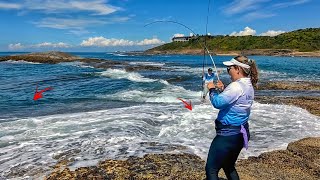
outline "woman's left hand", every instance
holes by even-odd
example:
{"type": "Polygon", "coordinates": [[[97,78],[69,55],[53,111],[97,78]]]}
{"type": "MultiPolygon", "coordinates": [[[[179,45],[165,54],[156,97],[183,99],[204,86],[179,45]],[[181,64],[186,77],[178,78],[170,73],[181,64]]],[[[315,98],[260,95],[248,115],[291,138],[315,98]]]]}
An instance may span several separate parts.
{"type": "Polygon", "coordinates": [[[215,86],[213,82],[209,82],[207,85],[207,86],[209,90],[213,88],[215,88],[215,86]]]}
{"type": "Polygon", "coordinates": [[[218,80],[217,85],[216,85],[218,89],[220,89],[222,92],[224,89],[224,85],[221,80],[218,80]]]}

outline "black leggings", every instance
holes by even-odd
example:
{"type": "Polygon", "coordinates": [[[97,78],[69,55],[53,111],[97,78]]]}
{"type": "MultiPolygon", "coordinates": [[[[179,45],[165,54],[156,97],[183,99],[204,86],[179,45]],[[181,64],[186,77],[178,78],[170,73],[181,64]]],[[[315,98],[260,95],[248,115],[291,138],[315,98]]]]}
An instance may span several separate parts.
{"type": "Polygon", "coordinates": [[[219,171],[222,167],[228,179],[229,180],[239,180],[239,177],[237,172],[235,168],[235,163],[241,150],[243,147],[243,138],[242,134],[236,134],[238,135],[227,136],[223,136],[217,135],[213,140],[210,147],[207,160],[206,167],[205,166],[206,172],[207,180],[219,180],[218,175],[219,171]]]}

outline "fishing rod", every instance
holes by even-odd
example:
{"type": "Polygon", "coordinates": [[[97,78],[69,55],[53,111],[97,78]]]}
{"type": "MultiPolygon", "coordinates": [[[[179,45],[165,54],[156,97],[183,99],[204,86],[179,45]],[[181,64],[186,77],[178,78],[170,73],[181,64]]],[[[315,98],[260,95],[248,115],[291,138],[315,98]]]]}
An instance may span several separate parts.
{"type": "MultiPolygon", "coordinates": [[[[208,33],[207,26],[208,28],[208,23],[210,8],[210,0],[208,2],[207,11],[206,26],[205,30],[204,43],[205,47],[207,45],[207,41],[206,43],[208,33]]],[[[207,65],[207,59],[205,55],[206,52],[204,50],[203,55],[203,63],[202,76],[204,79],[205,75],[204,69],[205,67],[205,63],[207,67],[208,63],[207,65]]],[[[205,86],[204,88],[205,81],[202,80],[201,86],[202,88],[201,97],[203,97],[204,90],[205,86]]]]}
{"type": "MultiPolygon", "coordinates": [[[[198,33],[195,33],[192,29],[185,25],[179,22],[171,20],[159,20],[157,21],[156,21],[149,23],[145,25],[144,26],[144,27],[157,23],[174,23],[182,26],[186,28],[192,32],[192,33],[196,35],[198,33]]],[[[214,61],[212,57],[210,52],[205,44],[200,43],[199,38],[198,36],[196,39],[197,41],[203,49],[205,49],[209,56],[212,62],[217,75],[217,79],[220,80],[219,77],[219,75],[214,61]]]]}

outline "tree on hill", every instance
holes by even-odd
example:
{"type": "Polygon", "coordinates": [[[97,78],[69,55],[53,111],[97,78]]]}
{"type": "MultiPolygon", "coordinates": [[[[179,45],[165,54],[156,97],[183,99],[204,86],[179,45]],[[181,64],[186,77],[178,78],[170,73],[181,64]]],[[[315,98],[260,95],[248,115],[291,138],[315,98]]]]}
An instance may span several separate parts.
{"type": "Polygon", "coordinates": [[[236,50],[240,51],[244,50],[261,49],[289,49],[296,50],[304,52],[320,50],[320,28],[309,28],[305,29],[301,29],[294,31],[281,34],[273,37],[265,36],[220,36],[222,35],[208,37],[199,35],[197,39],[193,39],[187,42],[173,42],[169,43],[153,48],[147,51],[177,51],[185,49],[200,49],[206,37],[206,42],[208,49],[218,50],[223,51],[229,51],[236,50]]]}

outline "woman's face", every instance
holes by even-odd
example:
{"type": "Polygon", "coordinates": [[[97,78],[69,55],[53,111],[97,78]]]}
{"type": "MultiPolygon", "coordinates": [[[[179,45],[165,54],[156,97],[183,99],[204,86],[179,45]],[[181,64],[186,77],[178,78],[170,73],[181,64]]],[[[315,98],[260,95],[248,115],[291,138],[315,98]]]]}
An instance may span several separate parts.
{"type": "Polygon", "coordinates": [[[230,76],[231,76],[231,80],[233,81],[237,80],[237,76],[239,73],[238,74],[239,68],[237,68],[237,67],[233,65],[234,66],[227,66],[227,70],[230,76]]]}

